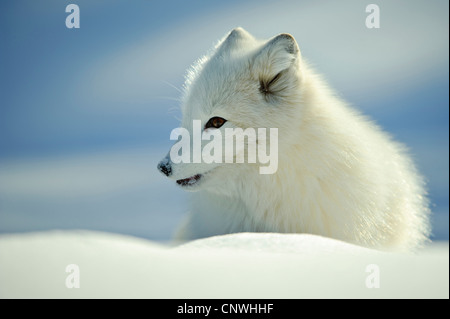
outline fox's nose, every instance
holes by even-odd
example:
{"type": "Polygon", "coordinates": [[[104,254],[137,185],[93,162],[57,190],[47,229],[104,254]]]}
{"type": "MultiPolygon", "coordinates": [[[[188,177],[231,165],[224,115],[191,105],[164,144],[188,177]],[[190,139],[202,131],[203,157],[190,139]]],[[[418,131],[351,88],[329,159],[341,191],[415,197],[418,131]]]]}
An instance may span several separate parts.
{"type": "Polygon", "coordinates": [[[172,170],[170,162],[166,158],[159,162],[159,163],[157,167],[159,171],[160,171],[167,176],[169,176],[172,174],[172,170]]]}

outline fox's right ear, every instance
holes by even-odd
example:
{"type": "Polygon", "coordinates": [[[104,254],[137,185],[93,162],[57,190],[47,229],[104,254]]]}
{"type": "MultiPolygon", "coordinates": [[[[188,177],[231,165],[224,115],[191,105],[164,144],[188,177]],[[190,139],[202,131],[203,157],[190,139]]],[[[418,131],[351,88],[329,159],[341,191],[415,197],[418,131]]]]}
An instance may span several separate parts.
{"type": "Polygon", "coordinates": [[[263,68],[267,76],[273,76],[287,69],[300,59],[300,51],[296,41],[292,35],[288,34],[280,34],[267,42],[255,55],[255,62],[259,68],[263,68]]]}
{"type": "Polygon", "coordinates": [[[289,34],[280,34],[267,42],[255,54],[253,62],[253,69],[259,79],[261,93],[263,93],[265,97],[282,94],[285,90],[289,89],[293,84],[289,77],[291,69],[298,69],[298,64],[300,60],[300,50],[293,36],[289,34]]]}

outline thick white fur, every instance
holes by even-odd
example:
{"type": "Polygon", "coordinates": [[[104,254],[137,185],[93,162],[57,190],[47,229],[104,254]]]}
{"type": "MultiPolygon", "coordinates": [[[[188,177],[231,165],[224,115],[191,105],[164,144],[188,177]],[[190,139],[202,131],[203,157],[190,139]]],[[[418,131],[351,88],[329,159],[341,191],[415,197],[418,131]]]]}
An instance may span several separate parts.
{"type": "Polygon", "coordinates": [[[177,240],[187,240],[214,235],[239,232],[261,232],[308,233],[326,236],[374,248],[384,249],[411,250],[423,244],[429,236],[428,208],[423,182],[402,146],[394,141],[378,127],[340,99],[301,57],[297,44],[291,35],[280,35],[267,41],[258,41],[240,27],[228,34],[213,50],[190,69],[186,78],[182,126],[191,129],[193,119],[200,119],[203,125],[214,115],[228,120],[221,130],[227,127],[278,128],[278,171],[272,175],[259,175],[259,164],[172,164],[172,177],[176,180],[202,173],[204,177],[193,190],[190,213],[176,235],[177,240]],[[270,80],[281,71],[282,75],[273,88],[274,94],[265,95],[260,92],[260,80],[270,80]]]}

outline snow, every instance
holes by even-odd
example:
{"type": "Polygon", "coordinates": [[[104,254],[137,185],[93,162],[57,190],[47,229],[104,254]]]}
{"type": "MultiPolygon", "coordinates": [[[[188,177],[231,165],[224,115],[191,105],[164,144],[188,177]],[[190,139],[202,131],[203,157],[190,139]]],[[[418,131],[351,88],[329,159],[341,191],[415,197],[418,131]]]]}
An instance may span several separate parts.
{"type": "Polygon", "coordinates": [[[0,298],[7,298],[449,298],[449,264],[448,243],[435,244],[414,255],[397,254],[370,250],[331,239],[304,234],[241,233],[207,238],[177,246],[167,245],[133,237],[110,233],[72,230],[68,231],[52,231],[0,236],[0,298]],[[66,286],[68,278],[74,274],[73,267],[79,270],[79,288],[70,288],[66,286]],[[373,287],[374,283],[379,283],[379,288],[373,287]]]}

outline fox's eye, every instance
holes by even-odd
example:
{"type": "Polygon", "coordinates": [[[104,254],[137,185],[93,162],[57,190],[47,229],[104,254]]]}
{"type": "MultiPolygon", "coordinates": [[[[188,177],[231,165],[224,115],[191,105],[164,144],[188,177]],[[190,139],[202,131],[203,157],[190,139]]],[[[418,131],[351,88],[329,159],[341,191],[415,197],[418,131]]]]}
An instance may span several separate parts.
{"type": "Polygon", "coordinates": [[[208,121],[205,125],[205,129],[212,128],[220,128],[227,120],[224,119],[220,117],[213,117],[208,120],[208,121]]]}

